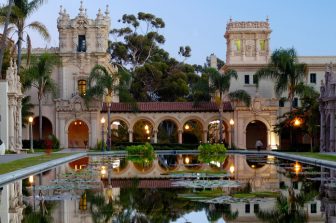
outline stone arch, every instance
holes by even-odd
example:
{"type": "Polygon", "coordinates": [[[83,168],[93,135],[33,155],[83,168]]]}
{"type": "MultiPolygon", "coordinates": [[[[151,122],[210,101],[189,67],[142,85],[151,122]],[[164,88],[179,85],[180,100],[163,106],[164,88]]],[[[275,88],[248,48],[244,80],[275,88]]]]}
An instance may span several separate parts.
{"type": "Polygon", "coordinates": [[[192,115],[193,116],[189,116],[185,118],[181,121],[181,127],[180,125],[181,129],[179,130],[183,130],[183,126],[186,125],[184,124],[190,120],[196,120],[200,122],[202,126],[202,130],[206,130],[205,127],[206,126],[204,122],[204,118],[203,120],[202,118],[198,116],[192,115]]]}
{"type": "MultiPolygon", "coordinates": [[[[45,140],[47,139],[49,135],[53,134],[53,128],[52,123],[48,117],[44,116],[42,116],[42,139],[45,140]]],[[[35,116],[37,117],[34,117],[32,126],[33,130],[33,139],[35,140],[39,140],[39,116],[35,116]]]]}
{"type": "Polygon", "coordinates": [[[133,141],[136,142],[153,142],[154,138],[154,123],[150,118],[146,117],[139,117],[133,121],[131,126],[133,127],[129,130],[131,130],[133,135],[133,141]],[[148,129],[145,128],[148,127],[148,129]]]}
{"type": "Polygon", "coordinates": [[[205,131],[204,128],[204,121],[198,117],[195,118],[195,116],[191,116],[188,118],[184,119],[184,120],[182,123],[182,130],[181,128],[182,134],[182,143],[193,144],[197,144],[203,141],[203,132],[205,131]]]}
{"type": "Polygon", "coordinates": [[[77,118],[79,119],[73,119],[68,122],[66,126],[66,130],[67,142],[68,148],[87,148],[91,133],[90,128],[90,126],[86,120],[82,118],[77,118]]]}
{"type": "Polygon", "coordinates": [[[155,122],[154,130],[158,130],[158,128],[161,122],[166,121],[164,120],[168,120],[174,122],[178,128],[179,129],[183,128],[181,126],[181,125],[180,121],[176,118],[172,116],[164,116],[162,117],[155,122]]]}
{"type": "MultiPolygon", "coordinates": [[[[231,140],[230,138],[231,134],[231,130],[232,130],[230,125],[229,124],[229,120],[225,119],[227,118],[222,117],[223,125],[224,126],[223,131],[223,137],[224,143],[227,147],[231,140]]],[[[219,130],[216,131],[218,131],[215,141],[213,138],[213,133],[211,129],[210,128],[210,122],[214,121],[219,120],[218,114],[217,116],[213,116],[207,119],[206,121],[208,134],[207,135],[208,141],[212,143],[217,142],[219,142],[219,130]]]]}
{"type": "MultiPolygon", "coordinates": [[[[127,126],[130,130],[130,128],[131,124],[130,124],[129,120],[121,116],[119,116],[111,115],[111,123],[114,121],[119,120],[123,121],[127,126]]],[[[104,119],[107,120],[107,118],[104,119]]]]}
{"type": "MultiPolygon", "coordinates": [[[[128,142],[129,140],[129,122],[123,118],[117,117],[113,117],[111,120],[111,137],[112,143],[123,142],[128,142]],[[119,122],[118,124],[114,124],[117,122],[119,122]]],[[[108,125],[106,125],[106,127],[105,131],[107,131],[108,125]]]]}
{"type": "Polygon", "coordinates": [[[149,122],[150,122],[150,123],[153,127],[155,126],[155,122],[150,118],[146,116],[141,116],[137,117],[131,121],[130,126],[129,124],[129,129],[132,130],[134,129],[134,125],[139,121],[141,120],[145,120],[149,122]]]}
{"type": "Polygon", "coordinates": [[[156,127],[154,127],[154,131],[157,131],[157,142],[160,143],[177,143],[178,141],[178,129],[180,128],[180,124],[178,120],[176,118],[168,116],[167,116],[160,118],[156,123],[156,127]]]}
{"type": "Polygon", "coordinates": [[[256,145],[255,145],[257,140],[261,140],[261,141],[263,144],[263,149],[266,149],[269,142],[270,142],[269,139],[270,130],[269,129],[265,123],[259,120],[256,119],[249,122],[248,123],[245,128],[245,144],[247,149],[256,149],[256,145]]]}

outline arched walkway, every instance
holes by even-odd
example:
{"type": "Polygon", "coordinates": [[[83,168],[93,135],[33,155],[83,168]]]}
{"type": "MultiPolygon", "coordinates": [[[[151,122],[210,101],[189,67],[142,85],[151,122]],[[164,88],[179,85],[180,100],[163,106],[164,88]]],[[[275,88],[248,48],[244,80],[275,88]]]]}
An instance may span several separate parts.
{"type": "Polygon", "coordinates": [[[88,146],[89,134],[89,129],[87,124],[82,120],[78,119],[71,122],[68,128],[68,147],[71,148],[85,148],[88,146]]]}
{"type": "Polygon", "coordinates": [[[249,149],[256,149],[256,147],[255,145],[257,140],[261,140],[264,146],[263,145],[264,150],[266,148],[268,144],[267,137],[267,129],[266,125],[262,122],[258,120],[254,120],[250,122],[249,123],[246,128],[246,148],[249,149]]]}
{"type": "MultiPolygon", "coordinates": [[[[53,129],[51,121],[47,118],[43,116],[42,119],[42,138],[43,140],[47,139],[49,135],[53,134],[53,129]]],[[[33,123],[33,127],[32,125],[33,131],[33,139],[35,140],[39,140],[39,116],[38,116],[34,118],[33,123]]]]}
{"type": "MultiPolygon", "coordinates": [[[[220,141],[220,137],[219,120],[214,120],[210,121],[208,125],[208,141],[211,143],[219,143],[220,141]]],[[[222,123],[222,138],[226,146],[228,145],[230,140],[229,138],[230,136],[229,131],[229,127],[227,123],[223,120],[222,123]]]]}
{"type": "Polygon", "coordinates": [[[184,123],[183,127],[182,142],[185,144],[197,144],[201,142],[202,142],[202,140],[203,126],[201,122],[195,119],[191,119],[193,120],[189,120],[184,123]]]}
{"type": "Polygon", "coordinates": [[[154,137],[153,134],[153,125],[148,120],[142,119],[136,122],[133,127],[133,141],[136,142],[152,142],[154,137]]]}
{"type": "Polygon", "coordinates": [[[178,141],[178,128],[177,124],[173,121],[169,120],[164,120],[158,125],[157,142],[160,143],[177,143],[178,141]]]}
{"type": "MultiPolygon", "coordinates": [[[[122,120],[117,119],[113,119],[111,122],[111,137],[112,143],[127,142],[128,142],[129,138],[129,130],[127,124],[122,120]]],[[[107,131],[107,129],[104,130],[107,131]]]]}

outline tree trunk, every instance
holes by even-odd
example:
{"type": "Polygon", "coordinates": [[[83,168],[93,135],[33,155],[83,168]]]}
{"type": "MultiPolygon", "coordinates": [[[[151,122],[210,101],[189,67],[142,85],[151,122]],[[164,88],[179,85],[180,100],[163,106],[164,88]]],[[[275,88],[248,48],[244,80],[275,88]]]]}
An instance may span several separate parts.
{"type": "Polygon", "coordinates": [[[111,105],[108,105],[108,123],[107,121],[108,126],[108,130],[107,143],[107,149],[108,151],[111,150],[111,130],[110,115],[110,109],[111,105]]]}
{"type": "Polygon", "coordinates": [[[39,140],[42,141],[42,99],[39,95],[38,101],[39,99],[39,140]]]}
{"type": "Polygon", "coordinates": [[[4,27],[3,36],[1,41],[0,50],[0,73],[2,70],[3,60],[5,49],[6,51],[6,46],[8,30],[9,20],[11,12],[11,9],[14,2],[14,0],[9,0],[9,8],[6,15],[6,19],[4,27]]]}
{"type": "Polygon", "coordinates": [[[24,31],[20,30],[18,32],[18,48],[17,63],[17,72],[19,76],[20,74],[20,70],[21,60],[22,48],[23,32],[24,31]]]}
{"type": "Polygon", "coordinates": [[[223,143],[223,127],[222,123],[223,125],[223,120],[222,115],[223,117],[222,113],[223,115],[223,106],[222,102],[221,102],[219,110],[219,129],[220,139],[220,143],[223,143]]]}

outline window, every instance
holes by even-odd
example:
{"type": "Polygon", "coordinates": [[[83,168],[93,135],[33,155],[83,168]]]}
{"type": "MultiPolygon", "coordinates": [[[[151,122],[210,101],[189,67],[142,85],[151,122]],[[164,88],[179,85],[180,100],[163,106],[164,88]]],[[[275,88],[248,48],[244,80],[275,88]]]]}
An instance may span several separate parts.
{"type": "Polygon", "coordinates": [[[259,204],[254,204],[254,213],[260,212],[259,211],[259,204]]]}
{"type": "Polygon", "coordinates": [[[265,51],[266,49],[266,40],[261,40],[259,41],[260,49],[261,51],[265,51]]]}
{"type": "Polygon", "coordinates": [[[78,91],[81,96],[85,96],[86,92],[86,80],[79,80],[78,83],[78,91]]]}
{"type": "Polygon", "coordinates": [[[236,51],[240,52],[241,50],[241,41],[239,40],[235,40],[234,44],[235,42],[236,51]]]}
{"type": "Polygon", "coordinates": [[[244,83],[246,84],[250,84],[250,79],[249,75],[245,75],[244,78],[245,76],[244,83]]]}
{"type": "Polygon", "coordinates": [[[316,84],[316,73],[310,73],[310,83],[312,83],[316,84]]]}
{"type": "Polygon", "coordinates": [[[257,84],[257,76],[255,75],[253,75],[253,84],[257,84]]]}
{"type": "Polygon", "coordinates": [[[245,204],[245,213],[250,213],[250,204],[245,204]]]}
{"type": "Polygon", "coordinates": [[[285,100],[280,99],[279,102],[279,107],[284,107],[285,103],[285,100]]]}
{"type": "Polygon", "coordinates": [[[315,203],[311,203],[311,213],[317,213],[317,204],[315,203]]]}
{"type": "Polygon", "coordinates": [[[79,35],[78,38],[78,46],[77,51],[80,52],[86,52],[86,39],[85,35],[79,35]]]}
{"type": "Polygon", "coordinates": [[[298,107],[298,99],[299,98],[295,97],[292,104],[293,107],[296,108],[298,107]]]}

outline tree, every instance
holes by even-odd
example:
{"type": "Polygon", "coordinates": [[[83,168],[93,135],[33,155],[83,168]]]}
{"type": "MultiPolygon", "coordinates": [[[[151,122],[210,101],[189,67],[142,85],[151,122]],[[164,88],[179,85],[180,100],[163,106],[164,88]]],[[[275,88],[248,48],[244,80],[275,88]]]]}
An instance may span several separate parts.
{"type": "Polygon", "coordinates": [[[112,61],[121,66],[125,67],[129,66],[132,72],[137,68],[143,65],[151,59],[158,48],[158,45],[163,44],[165,41],[164,36],[158,33],[159,29],[165,28],[165,24],[163,20],[149,13],[139,12],[137,16],[124,14],[119,22],[121,22],[127,25],[127,27],[118,29],[114,29],[109,32],[115,36],[117,41],[109,42],[109,50],[111,54],[112,61]]]}
{"type": "Polygon", "coordinates": [[[22,108],[21,112],[22,116],[22,127],[24,127],[28,124],[29,120],[28,122],[29,117],[34,115],[35,114],[31,111],[34,107],[34,105],[30,103],[30,96],[25,96],[24,98],[23,96],[22,103],[22,108]]]}
{"type": "MultiPolygon", "coordinates": [[[[26,0],[14,0],[14,4],[11,11],[9,22],[12,26],[8,28],[9,32],[16,32],[18,36],[17,45],[18,53],[17,57],[18,73],[20,68],[21,63],[22,45],[22,41],[24,41],[24,33],[26,33],[27,55],[27,65],[30,61],[31,47],[32,49],[31,39],[29,35],[25,30],[29,28],[36,31],[46,40],[50,41],[50,36],[46,26],[41,23],[37,21],[34,21],[29,24],[26,24],[27,20],[40,6],[46,2],[46,0],[33,0],[29,2],[26,0]]],[[[8,11],[8,6],[0,8],[0,23],[3,25],[8,11]]]]}
{"type": "Polygon", "coordinates": [[[298,85],[303,81],[306,76],[308,72],[308,66],[304,63],[298,63],[297,53],[294,48],[286,49],[281,48],[276,50],[272,53],[270,62],[266,67],[262,68],[256,72],[257,85],[259,84],[259,80],[267,78],[274,80],[275,86],[275,93],[280,96],[287,91],[288,96],[287,96],[290,103],[290,111],[292,111],[294,97],[298,90],[298,85]]]}
{"type": "MultiPolygon", "coordinates": [[[[227,69],[224,74],[219,73],[216,69],[212,68],[208,68],[206,71],[209,75],[209,81],[210,85],[209,89],[212,94],[217,94],[216,103],[218,104],[219,110],[219,128],[220,142],[224,141],[223,140],[223,125],[222,127],[223,119],[223,111],[224,103],[223,105],[224,99],[224,94],[228,93],[230,86],[231,80],[232,78],[237,79],[238,76],[236,71],[231,69],[227,69]]],[[[231,101],[238,100],[243,102],[248,106],[249,106],[251,102],[251,98],[250,96],[246,91],[242,90],[236,90],[238,91],[231,92],[227,95],[231,101]]]]}
{"type": "Polygon", "coordinates": [[[186,47],[180,46],[178,54],[182,56],[183,58],[184,56],[183,64],[191,55],[191,50],[190,46],[184,46],[186,47]]]}
{"type": "Polygon", "coordinates": [[[51,92],[54,96],[56,93],[57,85],[51,75],[54,67],[60,63],[59,57],[56,54],[44,53],[42,55],[38,56],[32,58],[32,62],[28,67],[23,70],[22,77],[25,86],[29,87],[27,88],[33,87],[37,89],[37,93],[39,105],[39,139],[42,140],[42,99],[51,92]]]}
{"type": "MultiPolygon", "coordinates": [[[[130,79],[129,74],[122,69],[119,69],[119,72],[115,74],[110,72],[107,68],[101,65],[97,64],[91,71],[89,76],[88,83],[88,88],[86,92],[85,99],[88,102],[95,97],[103,101],[104,98],[108,105],[109,104],[112,103],[112,99],[113,95],[119,95],[123,99],[131,99],[128,95],[128,90],[130,79]]],[[[108,140],[107,138],[108,144],[108,149],[112,148],[111,147],[111,131],[110,124],[111,126],[110,119],[110,106],[108,106],[108,140]]]]}

